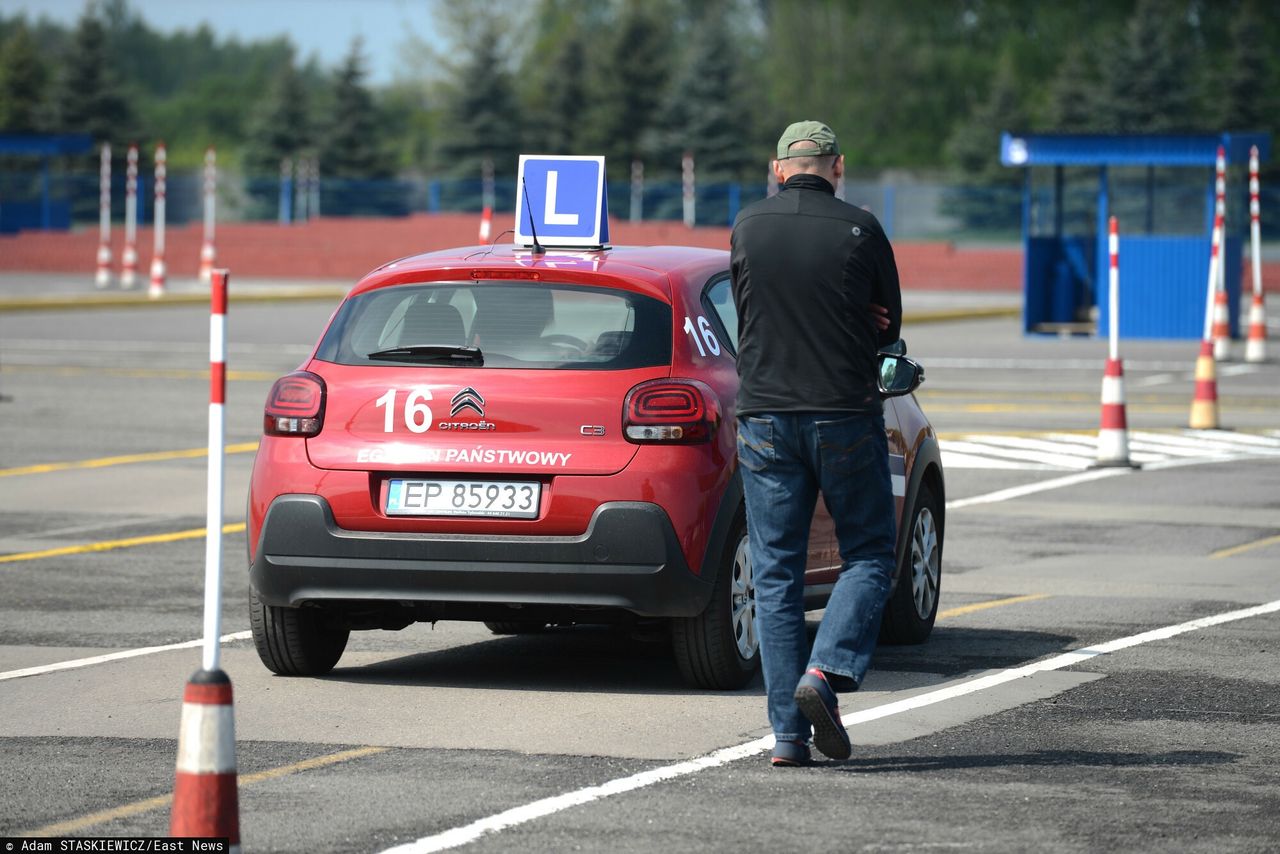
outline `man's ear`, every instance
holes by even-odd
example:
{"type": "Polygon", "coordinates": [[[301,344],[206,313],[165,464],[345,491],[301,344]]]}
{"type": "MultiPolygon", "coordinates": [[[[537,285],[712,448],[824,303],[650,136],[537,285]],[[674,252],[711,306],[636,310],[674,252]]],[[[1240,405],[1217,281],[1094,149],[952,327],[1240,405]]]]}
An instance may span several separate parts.
{"type": "Polygon", "coordinates": [[[844,155],[838,155],[833,164],[833,175],[837,178],[843,177],[844,171],[844,155]]]}
{"type": "Polygon", "coordinates": [[[779,160],[773,160],[771,163],[773,172],[779,183],[785,183],[787,177],[783,166],[783,162],[779,160]]]}

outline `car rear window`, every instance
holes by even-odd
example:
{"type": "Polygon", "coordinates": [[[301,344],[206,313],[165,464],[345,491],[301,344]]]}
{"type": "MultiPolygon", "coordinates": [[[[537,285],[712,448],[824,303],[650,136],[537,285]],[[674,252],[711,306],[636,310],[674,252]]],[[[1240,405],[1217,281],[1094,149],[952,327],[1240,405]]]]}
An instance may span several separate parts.
{"type": "MultiPolygon", "coordinates": [[[[671,307],[660,300],[627,291],[540,282],[530,285],[484,282],[402,285],[379,289],[350,298],[341,306],[318,348],[318,359],[348,365],[425,364],[421,358],[385,353],[396,348],[435,347],[476,347],[482,355],[484,367],[595,370],[619,370],[670,364],[671,354],[671,307]]],[[[452,364],[476,368],[476,362],[457,361],[452,364]]],[[[428,362],[433,368],[450,363],[446,360],[428,362]]]]}

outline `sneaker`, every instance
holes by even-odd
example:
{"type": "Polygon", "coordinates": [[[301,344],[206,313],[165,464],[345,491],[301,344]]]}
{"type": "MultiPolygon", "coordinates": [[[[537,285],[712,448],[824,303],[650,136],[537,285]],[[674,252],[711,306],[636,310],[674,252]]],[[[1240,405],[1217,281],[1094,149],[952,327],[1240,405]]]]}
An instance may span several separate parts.
{"type": "Polygon", "coordinates": [[[810,668],[800,680],[795,691],[794,698],[801,711],[814,727],[814,745],[825,755],[834,759],[847,759],[851,754],[851,743],[842,722],[835,692],[831,689],[823,672],[816,668],[810,668]]]}
{"type": "Polygon", "coordinates": [[[771,766],[776,767],[798,767],[808,764],[811,758],[811,754],[807,743],[798,741],[776,741],[771,756],[771,766]]]}

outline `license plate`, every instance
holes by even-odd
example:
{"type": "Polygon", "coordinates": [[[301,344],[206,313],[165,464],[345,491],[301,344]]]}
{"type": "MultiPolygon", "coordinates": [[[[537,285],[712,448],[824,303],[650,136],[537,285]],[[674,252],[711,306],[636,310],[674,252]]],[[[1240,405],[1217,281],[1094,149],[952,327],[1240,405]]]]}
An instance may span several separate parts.
{"type": "Polygon", "coordinates": [[[507,517],[516,518],[536,518],[539,508],[541,483],[526,481],[516,482],[449,480],[393,479],[388,482],[386,513],[391,515],[507,517]]]}

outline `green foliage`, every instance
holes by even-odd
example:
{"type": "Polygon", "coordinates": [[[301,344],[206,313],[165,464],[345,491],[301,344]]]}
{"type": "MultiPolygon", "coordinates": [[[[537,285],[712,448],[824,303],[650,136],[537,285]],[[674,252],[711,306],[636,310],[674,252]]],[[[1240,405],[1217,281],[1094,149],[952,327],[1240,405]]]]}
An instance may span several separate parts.
{"type": "Polygon", "coordinates": [[[365,73],[362,42],[356,39],[332,87],[332,101],[320,151],[321,164],[325,174],[332,177],[372,179],[390,177],[393,173],[392,159],[384,143],[377,111],[372,96],[364,84],[365,73]]]}
{"type": "Polygon", "coordinates": [[[496,176],[515,176],[521,149],[521,115],[511,71],[508,65],[513,34],[505,28],[503,10],[494,3],[443,2],[437,8],[442,21],[453,36],[453,43],[459,47],[457,58],[446,61],[447,78],[442,87],[443,117],[437,137],[438,167],[445,176],[480,180],[483,160],[492,160],[496,176]]]}
{"type": "Polygon", "coordinates": [[[170,33],[156,32],[127,0],[94,0],[74,28],[0,14],[0,128],[88,133],[117,145],[166,139],[173,169],[197,168],[207,144],[217,144],[220,164],[274,180],[282,157],[319,155],[325,177],[372,178],[400,173],[480,179],[482,160],[492,158],[498,178],[513,177],[520,151],[607,155],[611,178],[624,179],[636,158],[657,181],[678,177],[682,152],[694,151],[700,183],[734,179],[761,185],[779,131],[792,120],[815,118],[836,129],[851,173],[888,168],[950,169],[974,186],[1005,186],[1020,174],[997,165],[999,131],[1144,132],[1228,129],[1280,132],[1280,17],[1266,0],[1075,0],[1069,3],[1016,0],[505,0],[439,0],[418,10],[433,40],[413,43],[391,34],[371,51],[403,50],[395,83],[370,88],[357,50],[335,71],[297,63],[288,37],[247,43],[217,38],[208,27],[170,33]]]}
{"type": "Polygon", "coordinates": [[[1195,64],[1187,0],[1138,0],[1132,16],[1117,37],[1110,41],[1104,64],[1105,77],[1097,110],[1100,128],[1108,132],[1127,133],[1182,132],[1211,129],[1208,116],[1197,108],[1190,83],[1195,64]]]}
{"type": "Polygon", "coordinates": [[[121,150],[136,138],[138,131],[134,115],[124,90],[108,61],[106,35],[102,22],[97,16],[94,7],[89,5],[79,20],[70,47],[63,58],[62,71],[55,97],[55,126],[60,132],[89,134],[96,141],[119,142],[121,150]]]}
{"type": "Polygon", "coordinates": [[[585,137],[583,145],[592,152],[604,154],[611,176],[618,180],[628,177],[632,160],[652,160],[655,154],[655,135],[663,122],[660,111],[663,95],[678,53],[674,46],[671,21],[674,16],[668,3],[658,0],[621,0],[611,27],[606,27],[598,44],[599,57],[596,63],[583,128],[585,137]]]}
{"type": "Polygon", "coordinates": [[[747,94],[741,46],[732,27],[734,3],[730,0],[708,0],[692,23],[687,38],[686,56],[673,77],[656,136],[657,172],[678,172],[684,151],[693,153],[699,181],[720,181],[740,178],[762,170],[767,158],[761,147],[752,143],[753,105],[747,94]]]}
{"type": "Polygon", "coordinates": [[[44,115],[45,94],[49,78],[49,72],[39,53],[34,37],[21,19],[0,45],[0,133],[32,133],[44,130],[49,118],[44,115]]]}
{"type": "Polygon", "coordinates": [[[309,93],[298,70],[290,63],[278,71],[265,97],[256,104],[249,126],[243,152],[243,166],[250,175],[274,178],[279,172],[282,160],[287,157],[295,160],[305,153],[312,153],[314,145],[309,105],[310,101],[309,93]]]}

